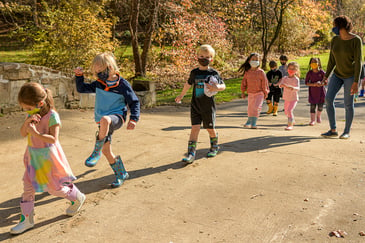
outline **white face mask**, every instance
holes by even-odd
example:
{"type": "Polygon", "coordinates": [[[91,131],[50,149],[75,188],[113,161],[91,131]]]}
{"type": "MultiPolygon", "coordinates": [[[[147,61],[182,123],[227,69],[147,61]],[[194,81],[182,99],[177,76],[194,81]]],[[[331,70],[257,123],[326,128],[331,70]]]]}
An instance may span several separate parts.
{"type": "Polygon", "coordinates": [[[250,66],[254,68],[258,67],[260,64],[260,62],[258,61],[250,61],[250,66]]]}

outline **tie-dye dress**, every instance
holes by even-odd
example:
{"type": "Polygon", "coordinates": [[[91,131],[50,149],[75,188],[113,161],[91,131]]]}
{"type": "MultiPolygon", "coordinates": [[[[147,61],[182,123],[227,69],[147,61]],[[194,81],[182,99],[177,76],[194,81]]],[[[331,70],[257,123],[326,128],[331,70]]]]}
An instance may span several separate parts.
{"type": "MultiPolygon", "coordinates": [[[[52,144],[47,143],[29,134],[28,135],[28,145],[25,152],[24,159],[24,163],[26,170],[23,177],[24,182],[31,182],[33,187],[36,192],[42,192],[47,191],[50,189],[56,191],[66,184],[71,182],[76,179],[72,172],[62,148],[59,142],[52,144]]],[[[51,109],[46,115],[42,117],[40,121],[36,126],[37,130],[42,134],[49,134],[49,128],[54,125],[61,124],[58,113],[51,109]]]]}

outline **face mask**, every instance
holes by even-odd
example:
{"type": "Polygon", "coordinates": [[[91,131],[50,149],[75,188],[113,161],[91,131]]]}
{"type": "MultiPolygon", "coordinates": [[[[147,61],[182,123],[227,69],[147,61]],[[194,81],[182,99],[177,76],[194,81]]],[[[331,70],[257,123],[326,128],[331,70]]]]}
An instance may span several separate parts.
{"type": "Polygon", "coordinates": [[[285,62],[281,62],[281,65],[285,65],[287,63],[285,62]]]}
{"type": "Polygon", "coordinates": [[[317,69],[318,68],[318,64],[316,63],[311,63],[310,65],[312,69],[317,69]]]}
{"type": "Polygon", "coordinates": [[[106,70],[102,72],[97,73],[97,77],[101,80],[105,82],[106,82],[109,76],[109,70],[107,67],[106,70]]]}
{"type": "Polygon", "coordinates": [[[296,74],[296,70],[293,70],[289,69],[287,70],[289,75],[292,76],[296,74]]]}
{"type": "Polygon", "coordinates": [[[254,68],[258,67],[260,64],[260,62],[258,61],[250,61],[250,66],[254,68]]]}
{"type": "Polygon", "coordinates": [[[32,115],[39,113],[40,109],[40,108],[37,107],[31,110],[27,110],[26,113],[31,116],[32,115]]]}
{"type": "Polygon", "coordinates": [[[210,62],[210,60],[206,58],[198,58],[198,61],[201,66],[208,66],[210,62]]]}
{"type": "Polygon", "coordinates": [[[334,27],[333,26],[332,31],[335,35],[339,35],[340,34],[339,29],[338,27],[334,27]]]}

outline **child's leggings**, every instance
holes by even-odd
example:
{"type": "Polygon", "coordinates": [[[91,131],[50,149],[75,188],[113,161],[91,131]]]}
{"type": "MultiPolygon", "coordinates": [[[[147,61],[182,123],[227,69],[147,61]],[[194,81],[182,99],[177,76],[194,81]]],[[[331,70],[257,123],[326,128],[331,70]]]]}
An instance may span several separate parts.
{"type": "MultiPolygon", "coordinates": [[[[23,202],[27,202],[34,201],[35,199],[35,191],[31,183],[28,178],[29,177],[24,176],[23,181],[24,191],[22,195],[22,200],[23,202]]],[[[51,189],[49,187],[48,192],[48,193],[55,196],[64,198],[68,196],[70,193],[72,189],[71,188],[73,187],[65,186],[59,186],[61,187],[57,190],[51,189]]]]}
{"type": "Polygon", "coordinates": [[[292,101],[285,101],[284,104],[285,115],[290,119],[292,120],[294,119],[294,115],[293,112],[296,106],[297,102],[296,100],[292,101]]]}
{"type": "Polygon", "coordinates": [[[247,114],[248,112],[248,117],[259,117],[264,99],[264,93],[262,92],[258,92],[260,93],[248,93],[248,107],[247,114]]]}

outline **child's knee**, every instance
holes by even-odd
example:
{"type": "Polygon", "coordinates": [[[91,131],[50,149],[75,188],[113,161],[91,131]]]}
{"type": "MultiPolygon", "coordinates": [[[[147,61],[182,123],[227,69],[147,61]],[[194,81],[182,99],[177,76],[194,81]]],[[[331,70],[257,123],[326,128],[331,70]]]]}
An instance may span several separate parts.
{"type": "Polygon", "coordinates": [[[106,125],[110,125],[111,121],[111,118],[108,116],[103,116],[100,120],[100,124],[101,126],[106,125]]]}

